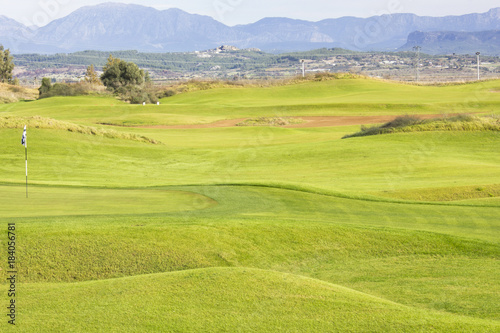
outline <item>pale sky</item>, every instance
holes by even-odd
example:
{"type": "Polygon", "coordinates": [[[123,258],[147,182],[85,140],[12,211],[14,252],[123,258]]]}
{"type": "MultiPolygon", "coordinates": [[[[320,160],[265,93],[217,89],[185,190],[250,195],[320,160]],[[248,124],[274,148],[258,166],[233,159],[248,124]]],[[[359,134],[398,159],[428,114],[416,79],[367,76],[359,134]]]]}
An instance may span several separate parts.
{"type": "MultiPolygon", "coordinates": [[[[423,16],[435,16],[458,15],[470,13],[481,13],[500,6],[499,0],[442,0],[344,0],[340,1],[324,0],[309,0],[305,1],[293,0],[167,0],[123,1],[117,0],[111,2],[133,3],[156,8],[161,10],[171,8],[178,8],[190,13],[210,16],[217,20],[230,26],[255,22],[264,17],[287,17],[312,21],[317,21],[327,18],[335,18],[346,16],[366,17],[385,14],[398,13],[412,13],[423,16]]],[[[14,19],[26,25],[35,25],[42,26],[55,19],[62,17],[83,6],[109,2],[104,0],[0,0],[0,14],[14,19]]]]}

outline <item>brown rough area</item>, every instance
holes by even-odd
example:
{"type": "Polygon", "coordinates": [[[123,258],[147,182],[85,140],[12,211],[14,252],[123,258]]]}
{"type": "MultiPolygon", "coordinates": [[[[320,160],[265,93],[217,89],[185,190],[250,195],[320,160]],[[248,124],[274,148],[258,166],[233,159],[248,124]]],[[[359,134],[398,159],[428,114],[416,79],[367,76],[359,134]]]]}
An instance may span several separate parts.
{"type": "MultiPolygon", "coordinates": [[[[360,125],[384,123],[394,120],[398,115],[380,115],[378,116],[339,116],[293,117],[294,118],[303,120],[303,123],[284,126],[286,128],[301,128],[324,127],[331,127],[355,125],[360,125]]],[[[231,119],[218,121],[213,123],[205,124],[177,125],[165,125],[143,126],[137,126],[141,128],[164,129],[192,129],[215,128],[233,127],[250,118],[240,118],[238,119],[231,119]]],[[[442,115],[418,115],[416,116],[422,119],[430,119],[443,116],[442,115]]]]}

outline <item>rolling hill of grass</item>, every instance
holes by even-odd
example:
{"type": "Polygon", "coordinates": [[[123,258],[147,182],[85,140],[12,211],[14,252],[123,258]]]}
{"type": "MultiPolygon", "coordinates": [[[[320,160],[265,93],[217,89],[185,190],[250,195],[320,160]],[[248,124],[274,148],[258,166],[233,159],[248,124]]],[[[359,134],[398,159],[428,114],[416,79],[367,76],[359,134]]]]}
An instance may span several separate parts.
{"type": "Polygon", "coordinates": [[[32,295],[34,299],[26,304],[30,310],[22,313],[23,327],[34,332],[43,332],[45,327],[52,327],[54,331],[75,332],[87,331],[130,332],[146,331],[225,332],[245,331],[262,332],[278,331],[289,332],[319,331],[358,332],[372,332],[377,329],[386,332],[417,331],[435,331],[458,332],[479,330],[483,332],[494,332],[500,327],[493,322],[439,312],[415,309],[321,281],[283,273],[244,268],[239,269],[211,268],[206,269],[92,282],[43,286],[32,284],[26,286],[26,292],[32,295]],[[46,318],[42,326],[34,319],[42,317],[46,318]]]}
{"type": "MultiPolygon", "coordinates": [[[[16,223],[19,274],[17,331],[26,332],[142,332],[146,331],[211,332],[257,331],[324,332],[494,332],[500,330],[500,198],[497,193],[500,182],[499,132],[440,131],[403,133],[339,140],[358,126],[311,128],[243,127],[188,129],[135,128],[100,126],[102,122],[121,124],[186,124],[242,117],[273,117],[282,111],[293,115],[388,114],[448,112],[490,112],[500,105],[500,94],[490,92],[500,85],[498,81],[443,87],[419,87],[372,80],[358,79],[308,83],[278,87],[235,87],[192,92],[165,99],[160,106],[132,106],[108,97],[51,98],[0,106],[0,118],[7,119],[0,128],[0,211],[6,232],[6,223],[16,223]],[[35,121],[28,126],[29,198],[25,199],[24,148],[20,141],[24,121],[35,121]],[[115,135],[89,135],[85,130],[110,131],[115,135]],[[154,145],[131,137],[145,137],[163,144],[154,145]]],[[[7,304],[7,281],[2,277],[3,302],[7,304]]],[[[13,330],[4,320],[0,327],[13,330]]],[[[0,267],[7,272],[6,259],[0,267]]]]}
{"type": "Polygon", "coordinates": [[[154,105],[131,105],[108,96],[80,97],[59,97],[34,102],[0,106],[0,113],[13,112],[19,116],[31,116],[40,115],[51,118],[89,124],[104,123],[122,125],[164,125],[209,123],[224,119],[267,117],[306,116],[379,115],[467,113],[479,112],[486,113],[498,112],[500,97],[498,91],[500,84],[498,80],[461,85],[439,86],[415,86],[375,80],[358,78],[352,79],[299,83],[291,85],[264,87],[244,87],[218,88],[181,94],[163,99],[160,106],[154,105]]]}

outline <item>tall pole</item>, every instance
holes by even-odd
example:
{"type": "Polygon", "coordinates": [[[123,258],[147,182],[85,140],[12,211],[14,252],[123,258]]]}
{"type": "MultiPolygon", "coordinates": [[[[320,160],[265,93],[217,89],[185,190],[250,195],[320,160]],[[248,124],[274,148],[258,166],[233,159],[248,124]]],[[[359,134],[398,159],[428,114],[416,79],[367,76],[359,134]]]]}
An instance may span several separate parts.
{"type": "Polygon", "coordinates": [[[479,82],[480,78],[480,54],[482,53],[478,52],[476,53],[477,57],[477,79],[479,82]]]}
{"type": "Polygon", "coordinates": [[[419,46],[414,46],[413,48],[417,53],[416,70],[416,81],[419,82],[419,75],[420,57],[420,53],[421,47],[419,46]]]}
{"type": "Polygon", "coordinates": [[[27,148],[27,144],[25,144],[25,158],[26,174],[26,198],[28,198],[28,163],[27,148]]]}
{"type": "Polygon", "coordinates": [[[28,198],[28,162],[27,143],[27,126],[25,126],[24,129],[21,142],[25,147],[25,162],[26,180],[26,198],[28,198]]]}
{"type": "Polygon", "coordinates": [[[304,79],[305,75],[305,60],[303,59],[301,60],[302,66],[302,76],[304,79]]]}

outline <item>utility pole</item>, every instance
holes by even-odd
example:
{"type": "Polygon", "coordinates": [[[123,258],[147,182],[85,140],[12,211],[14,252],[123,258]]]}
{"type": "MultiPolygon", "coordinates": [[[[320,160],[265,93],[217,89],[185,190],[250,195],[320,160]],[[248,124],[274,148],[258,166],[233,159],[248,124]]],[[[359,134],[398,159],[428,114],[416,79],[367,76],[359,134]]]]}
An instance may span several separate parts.
{"type": "Polygon", "coordinates": [[[479,82],[480,78],[480,54],[482,53],[478,52],[476,53],[477,59],[477,79],[479,82]]]}
{"type": "Polygon", "coordinates": [[[417,54],[416,69],[416,81],[419,82],[419,75],[420,57],[420,53],[421,47],[419,46],[414,46],[413,49],[417,54]]]}
{"type": "Polygon", "coordinates": [[[305,75],[305,60],[303,59],[301,60],[302,66],[302,76],[304,79],[305,75]]]}

